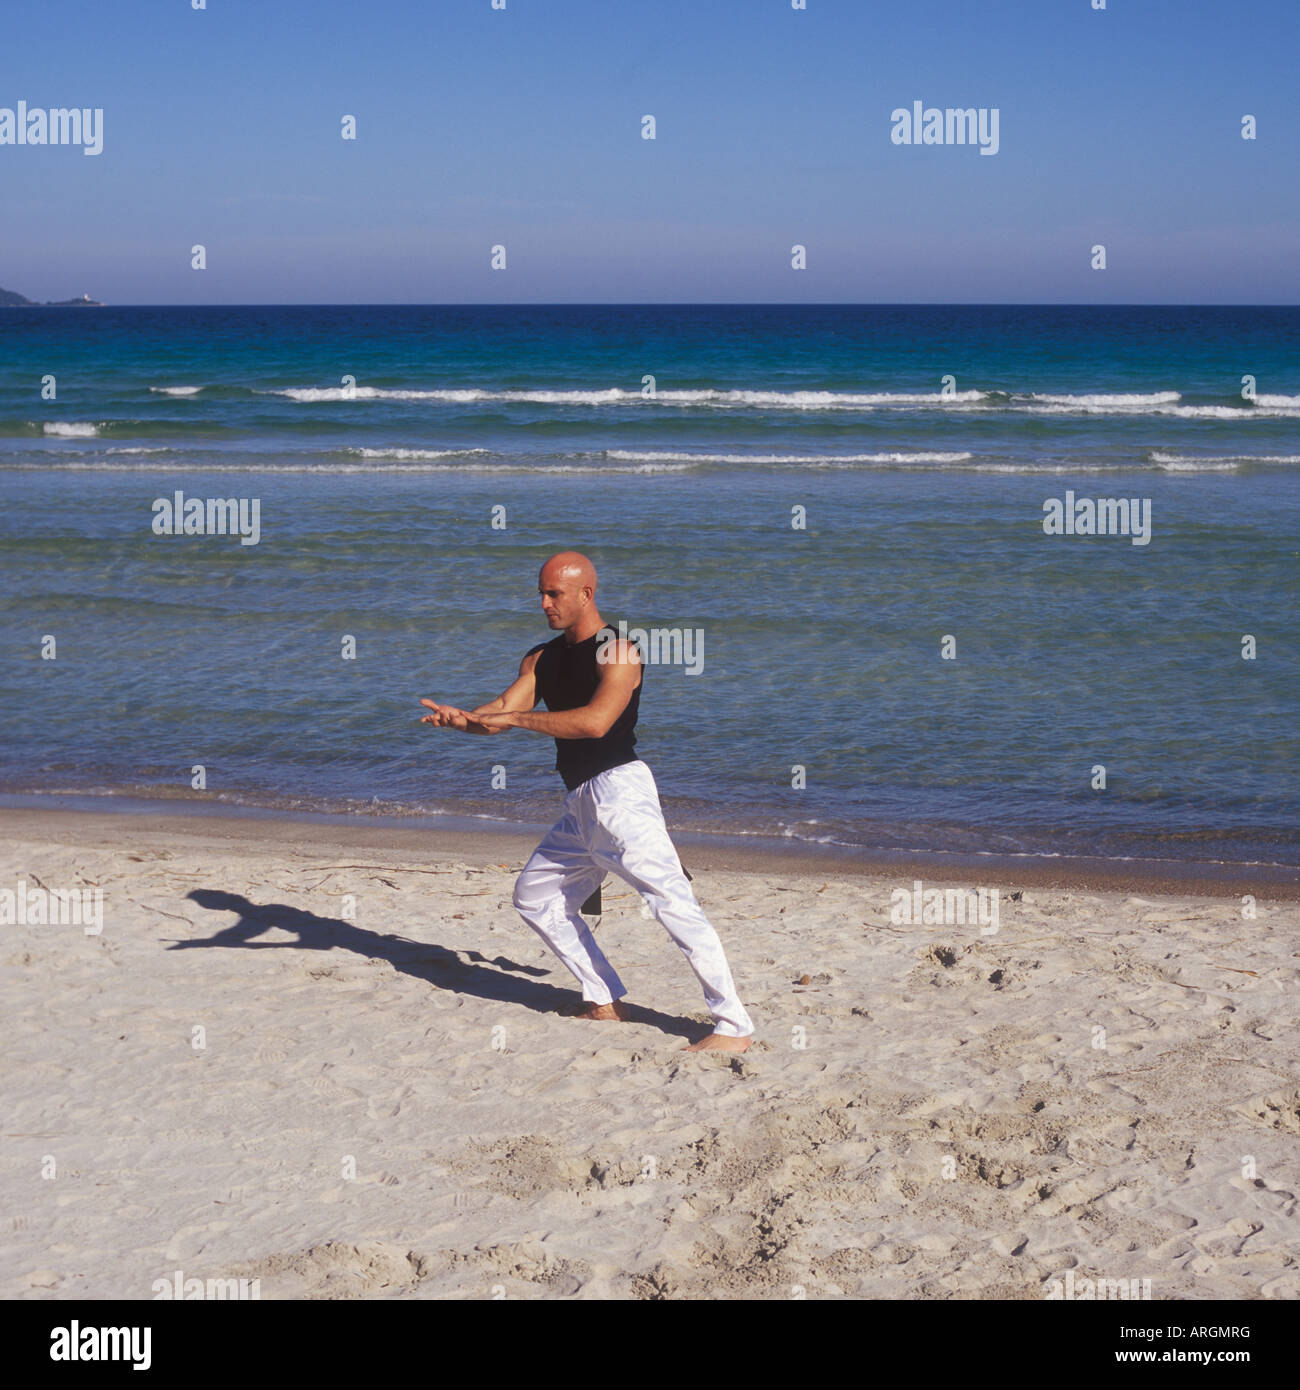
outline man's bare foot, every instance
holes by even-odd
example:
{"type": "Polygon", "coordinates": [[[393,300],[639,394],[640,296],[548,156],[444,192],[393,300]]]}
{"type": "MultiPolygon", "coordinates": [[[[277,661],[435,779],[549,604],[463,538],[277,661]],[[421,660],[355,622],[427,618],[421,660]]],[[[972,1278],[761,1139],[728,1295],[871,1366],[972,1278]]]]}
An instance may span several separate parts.
{"type": "Polygon", "coordinates": [[[619,1000],[607,1004],[587,1003],[568,1015],[575,1018],[600,1021],[630,1021],[630,1014],[619,1000]]]}
{"type": "Polygon", "coordinates": [[[752,1036],[734,1037],[714,1033],[684,1049],[689,1052],[710,1051],[719,1051],[741,1053],[749,1048],[752,1042],[752,1036]]]}

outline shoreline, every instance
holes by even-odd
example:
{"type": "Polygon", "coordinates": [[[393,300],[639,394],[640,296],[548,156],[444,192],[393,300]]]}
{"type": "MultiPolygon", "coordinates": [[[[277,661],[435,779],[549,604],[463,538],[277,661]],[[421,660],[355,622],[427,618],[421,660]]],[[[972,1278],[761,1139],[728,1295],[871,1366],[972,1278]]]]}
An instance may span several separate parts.
{"type": "MultiPolygon", "coordinates": [[[[125,840],[172,835],[295,849],[310,846],[352,847],[482,865],[510,859],[522,866],[548,825],[485,821],[453,816],[405,818],[282,811],[221,803],[35,794],[0,798],[0,835],[10,839],[49,837],[108,848],[125,840]]],[[[1300,901],[1300,868],[1168,860],[1108,860],[1072,857],[865,850],[679,831],[671,832],[686,870],[745,872],[843,880],[890,877],[980,884],[990,887],[1126,893],[1219,899],[1249,894],[1272,901],[1300,901]]]]}

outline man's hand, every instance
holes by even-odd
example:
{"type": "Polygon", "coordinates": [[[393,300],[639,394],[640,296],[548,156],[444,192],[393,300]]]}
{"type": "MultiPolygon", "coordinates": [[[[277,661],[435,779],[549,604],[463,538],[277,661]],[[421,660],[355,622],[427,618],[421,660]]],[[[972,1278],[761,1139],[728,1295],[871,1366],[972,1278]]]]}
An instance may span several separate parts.
{"type": "Polygon", "coordinates": [[[423,717],[420,722],[434,725],[438,727],[448,727],[472,733],[491,733],[499,730],[486,728],[478,717],[454,706],[439,704],[431,699],[421,699],[421,704],[431,709],[435,713],[423,717]]]}

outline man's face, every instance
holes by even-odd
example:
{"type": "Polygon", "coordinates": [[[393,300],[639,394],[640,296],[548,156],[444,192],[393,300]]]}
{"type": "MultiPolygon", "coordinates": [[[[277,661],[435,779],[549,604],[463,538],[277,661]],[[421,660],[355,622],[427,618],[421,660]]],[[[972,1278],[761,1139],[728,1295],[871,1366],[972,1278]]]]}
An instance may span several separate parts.
{"type": "Polygon", "coordinates": [[[538,587],[543,611],[552,630],[566,630],[578,621],[585,606],[583,588],[571,577],[542,574],[538,587]]]}

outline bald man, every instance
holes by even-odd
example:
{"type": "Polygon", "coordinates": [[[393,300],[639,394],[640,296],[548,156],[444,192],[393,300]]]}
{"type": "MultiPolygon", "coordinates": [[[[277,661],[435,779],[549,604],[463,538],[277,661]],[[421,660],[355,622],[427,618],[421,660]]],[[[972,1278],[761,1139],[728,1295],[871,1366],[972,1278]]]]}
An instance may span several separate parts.
{"type": "Polygon", "coordinates": [[[580,982],[584,1004],[579,1019],[626,1021],[629,1016],[620,1001],[627,991],[579,913],[579,907],[611,871],[635,887],[683,952],[702,986],[715,1031],[686,1050],[742,1052],[749,1047],[754,1027],[737,993],[720,940],[695,898],[667,832],[652,772],[633,750],[643,671],[638,649],[603,621],[594,601],[598,577],[589,558],[571,550],[552,556],[540,570],[538,586],[544,615],[559,636],[530,650],[521,661],[518,678],[499,698],[469,711],[425,699],[420,702],[434,711],[420,722],[477,734],[495,735],[512,728],[528,729],[556,739],[556,766],[568,790],[561,817],[542,841],[515,883],[514,906],[580,982]],[[547,705],[547,713],[532,712],[539,699],[547,705]]]}

